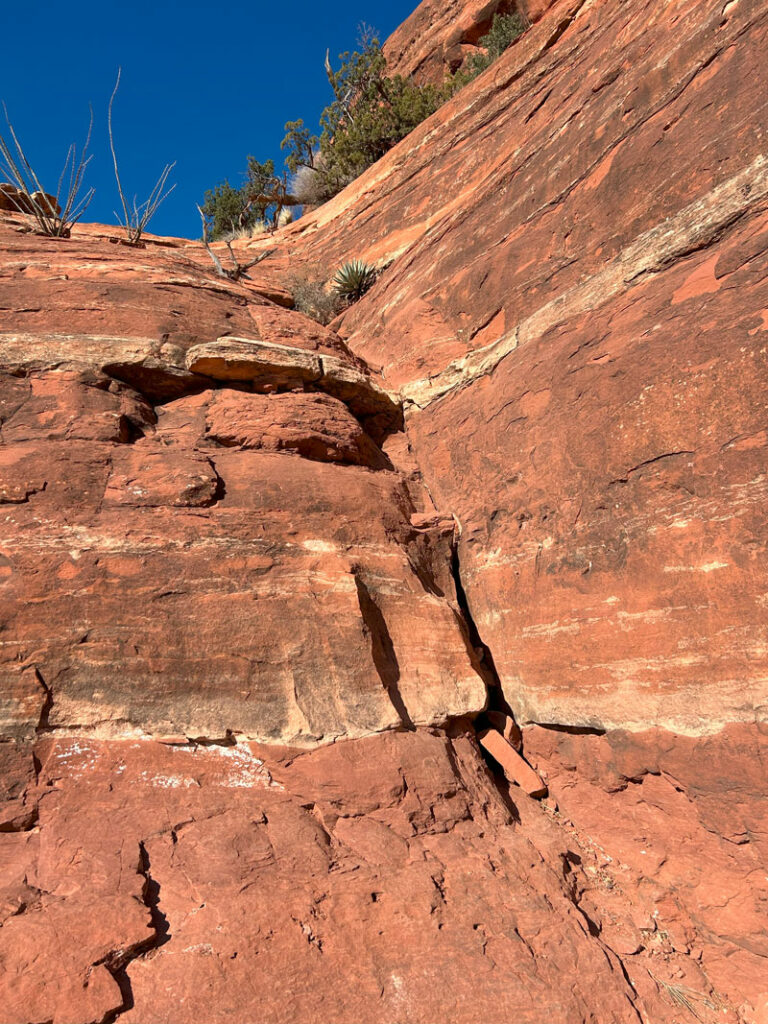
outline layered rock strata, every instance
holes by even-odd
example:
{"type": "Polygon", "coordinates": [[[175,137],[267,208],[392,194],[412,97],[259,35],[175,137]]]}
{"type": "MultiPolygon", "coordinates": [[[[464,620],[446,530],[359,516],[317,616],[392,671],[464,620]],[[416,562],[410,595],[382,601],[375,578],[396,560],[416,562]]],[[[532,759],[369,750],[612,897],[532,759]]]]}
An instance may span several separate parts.
{"type": "MultiPolygon", "coordinates": [[[[201,245],[153,238],[137,251],[95,226],[57,242],[36,238],[24,216],[5,216],[0,227],[0,602],[0,807],[0,1024],[231,1021],[283,1024],[552,1021],[564,1024],[766,1024],[765,657],[766,254],[768,245],[763,58],[768,14],[756,0],[720,4],[559,1],[529,13],[535,25],[499,61],[335,200],[270,240],[238,244],[245,257],[273,248],[247,282],[218,278],[201,245]],[[352,256],[378,263],[377,285],[327,331],[291,310],[291,278],[352,256]]],[[[449,37],[470,48],[497,6],[469,4],[438,10],[427,0],[388,45],[402,69],[425,79],[451,64],[449,37]]]]}
{"type": "MultiPolygon", "coordinates": [[[[67,250],[74,269],[80,257],[87,269],[76,285],[88,314],[63,334],[55,303],[60,265],[47,265],[44,244],[19,269],[6,263],[21,308],[40,307],[35,325],[10,312],[0,336],[0,364],[4,366],[0,498],[5,510],[0,541],[7,608],[1,654],[5,692],[25,694],[21,705],[12,699],[1,729],[7,736],[34,732],[44,711],[46,729],[80,729],[100,735],[242,736],[280,743],[316,743],[402,725],[434,725],[484,708],[486,687],[449,583],[432,569],[436,549],[449,564],[453,530],[416,521],[418,498],[380,446],[401,424],[400,408],[332,333],[244,288],[232,294],[178,257],[159,261],[166,281],[155,283],[137,259],[133,278],[122,277],[126,258],[111,263],[108,243],[83,241],[67,250]],[[96,334],[91,302],[97,292],[104,311],[146,303],[148,321],[118,334],[120,315],[108,334],[96,334]],[[216,304],[239,299],[238,335],[217,338],[216,304]],[[195,315],[207,287],[214,295],[206,318],[195,315]],[[185,278],[184,291],[166,282],[185,278]],[[191,309],[177,300],[189,292],[191,309]]],[[[7,231],[12,252],[18,240],[7,231]]]]}

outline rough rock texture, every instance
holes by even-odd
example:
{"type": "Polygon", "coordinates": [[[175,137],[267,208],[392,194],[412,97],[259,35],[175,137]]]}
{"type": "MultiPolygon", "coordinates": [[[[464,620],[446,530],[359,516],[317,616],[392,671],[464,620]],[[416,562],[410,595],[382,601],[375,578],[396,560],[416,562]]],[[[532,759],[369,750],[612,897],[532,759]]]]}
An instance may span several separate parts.
{"type": "Polygon", "coordinates": [[[496,14],[505,15],[517,10],[528,22],[537,21],[555,0],[441,0],[424,0],[413,13],[387,40],[384,49],[390,73],[411,77],[421,83],[429,82],[440,84],[448,74],[454,71],[471,55],[479,52],[478,41],[489,32],[496,14]]]}
{"type": "MultiPolygon", "coordinates": [[[[506,699],[520,720],[602,732],[609,747],[631,732],[643,785],[597,795],[586,787],[588,744],[571,779],[583,810],[594,796],[599,811],[581,820],[588,843],[623,832],[623,838],[676,835],[667,853],[678,878],[699,876],[713,849],[730,850],[732,805],[749,809],[738,858],[719,861],[708,889],[682,888],[670,933],[672,946],[698,955],[747,1021],[767,1017],[764,949],[756,939],[765,875],[754,874],[768,815],[763,789],[749,775],[766,770],[757,753],[768,700],[768,637],[765,515],[768,406],[768,173],[764,155],[768,112],[763,65],[768,33],[768,12],[762,3],[588,3],[556,2],[503,58],[331,204],[288,230],[285,245],[293,267],[323,258],[331,268],[346,252],[384,267],[376,287],[335,325],[354,352],[382,371],[385,386],[404,395],[410,449],[437,508],[456,515],[461,529],[457,567],[477,634],[489,648],[506,699]],[[697,767],[662,815],[647,811],[659,773],[677,777],[682,749],[697,767]],[[726,904],[745,919],[737,928],[713,920],[726,904]]],[[[426,76],[444,60],[445,27],[471,23],[477,8],[465,3],[456,17],[425,2],[388,45],[403,67],[426,76]]],[[[681,1016],[713,1015],[681,982],[681,1016]]],[[[674,888],[672,876],[654,868],[663,879],[649,898],[674,888]]],[[[628,875],[638,878],[639,852],[628,875]]]]}
{"type": "MultiPolygon", "coordinates": [[[[510,1024],[768,1024],[766,949],[766,531],[768,190],[764,72],[768,11],[756,0],[723,3],[559,0],[528,13],[535,24],[502,59],[334,201],[272,238],[238,245],[244,257],[267,246],[276,251],[239,285],[217,277],[201,245],[151,238],[137,251],[94,225],[59,243],[33,236],[23,215],[0,221],[0,1024],[214,1024],[510,1024]],[[376,286],[327,331],[289,309],[291,276],[355,256],[379,263],[376,286]]],[[[425,78],[451,63],[449,39],[471,47],[495,5],[425,2],[388,46],[404,70],[425,78]]]]}
{"type": "Polygon", "coordinates": [[[585,1020],[635,1024],[634,995],[615,955],[591,937],[558,855],[559,836],[538,807],[526,806],[524,828],[519,812],[496,791],[467,738],[401,733],[327,748],[297,757],[249,747],[164,747],[160,744],[59,739],[38,745],[39,776],[29,795],[40,815],[35,831],[11,835],[0,954],[9,976],[1,1011],[4,1020],[99,1020],[121,1010],[120,1020],[140,1024],[196,1024],[200,1021],[350,1022],[434,1021],[438,991],[441,1020],[498,1021],[585,1020]],[[599,1011],[593,1010],[593,985],[605,990],[599,1011]],[[57,961],[59,974],[46,974],[37,964],[57,961]],[[91,913],[95,904],[102,908],[96,928],[91,913]],[[61,932],[72,937],[63,957],[61,932]]]}
{"type": "MultiPolygon", "coordinates": [[[[84,333],[62,335],[53,297],[60,283],[43,275],[35,256],[26,259],[13,293],[24,310],[38,304],[43,325],[0,334],[0,358],[5,368],[0,456],[0,500],[5,506],[0,533],[6,609],[0,657],[5,685],[15,692],[32,671],[39,677],[20,709],[11,705],[0,729],[16,735],[21,715],[33,730],[45,715],[45,728],[220,737],[228,731],[273,742],[312,743],[374,732],[400,724],[430,725],[484,709],[486,688],[453,592],[443,591],[431,568],[435,545],[450,559],[451,537],[410,522],[419,512],[408,484],[377,445],[399,417],[398,405],[375,383],[334,334],[242,288],[239,332],[254,308],[250,338],[190,336],[187,326],[216,333],[221,326],[201,295],[208,282],[200,272],[178,294],[153,280],[132,250],[120,250],[119,285],[110,282],[108,242],[81,242],[56,251],[57,271],[90,251],[89,274],[77,287],[86,295],[103,288],[104,318],[118,297],[146,304],[154,335],[119,335],[121,304],[108,335],[94,336],[92,322],[76,324],[84,333]],[[182,320],[180,335],[163,330],[177,311],[182,320]],[[189,326],[180,299],[189,293],[189,326]],[[24,291],[30,263],[37,271],[24,291]]],[[[175,257],[161,260],[167,280],[182,274],[175,257]]],[[[235,299],[218,283],[209,305],[235,299]]],[[[52,244],[25,239],[31,254],[52,244]]],[[[10,252],[20,243],[6,230],[10,252]]]]}
{"type": "MultiPolygon", "coordinates": [[[[641,920],[648,913],[652,918],[650,935],[642,924],[623,921],[620,945],[613,924],[604,924],[601,935],[618,952],[643,947],[669,953],[689,953],[717,991],[728,993],[746,1020],[765,1020],[768,1007],[766,979],[768,892],[768,844],[764,814],[768,731],[730,724],[719,735],[698,739],[661,732],[633,733],[617,730],[603,736],[563,732],[534,726],[525,730],[525,753],[543,774],[567,824],[603,852],[614,889],[631,887],[641,920]]],[[[699,1013],[708,1008],[694,998],[699,1013]]]]}
{"type": "Polygon", "coordinates": [[[658,725],[695,733],[754,718],[754,708],[765,703],[768,650],[764,511],[768,407],[767,353],[768,167],[764,154],[768,112],[763,66],[768,30],[766,5],[746,0],[719,7],[687,0],[650,8],[641,2],[585,4],[560,0],[490,69],[331,204],[288,230],[295,263],[345,251],[391,267],[337,326],[354,351],[382,370],[386,385],[404,394],[411,445],[437,507],[455,514],[462,526],[461,576],[477,628],[492,653],[507,696],[517,714],[532,721],[636,728],[658,725]]]}

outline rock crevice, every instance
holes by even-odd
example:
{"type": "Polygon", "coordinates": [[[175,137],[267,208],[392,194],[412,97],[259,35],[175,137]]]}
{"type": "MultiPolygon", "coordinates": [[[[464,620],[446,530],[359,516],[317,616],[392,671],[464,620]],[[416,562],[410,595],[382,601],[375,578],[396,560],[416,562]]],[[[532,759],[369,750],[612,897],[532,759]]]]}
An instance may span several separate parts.
{"type": "MultiPolygon", "coordinates": [[[[334,200],[270,238],[233,242],[241,266],[264,254],[250,281],[216,280],[200,243],[150,238],[142,250],[115,245],[112,230],[79,224],[66,241],[35,236],[23,213],[0,213],[0,977],[0,1023],[243,1024],[417,1024],[515,1021],[521,1024],[766,1024],[765,873],[766,481],[768,194],[764,73],[768,20],[760,2],[525,0],[532,27],[492,66],[334,200]],[[353,256],[382,268],[374,286],[327,330],[290,308],[289,275],[353,256]]],[[[425,1],[387,48],[400,69],[429,81],[471,45],[498,5],[473,0],[425,1]]]]}

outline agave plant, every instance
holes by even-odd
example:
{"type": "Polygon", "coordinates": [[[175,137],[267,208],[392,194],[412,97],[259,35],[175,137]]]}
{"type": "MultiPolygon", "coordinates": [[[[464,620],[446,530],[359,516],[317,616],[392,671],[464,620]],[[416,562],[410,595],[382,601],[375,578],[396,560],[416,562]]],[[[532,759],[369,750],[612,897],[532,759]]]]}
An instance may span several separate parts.
{"type": "Polygon", "coordinates": [[[359,260],[352,260],[344,264],[337,272],[334,278],[334,287],[340,297],[349,301],[357,301],[369,289],[375,280],[376,272],[374,268],[359,260]]]}

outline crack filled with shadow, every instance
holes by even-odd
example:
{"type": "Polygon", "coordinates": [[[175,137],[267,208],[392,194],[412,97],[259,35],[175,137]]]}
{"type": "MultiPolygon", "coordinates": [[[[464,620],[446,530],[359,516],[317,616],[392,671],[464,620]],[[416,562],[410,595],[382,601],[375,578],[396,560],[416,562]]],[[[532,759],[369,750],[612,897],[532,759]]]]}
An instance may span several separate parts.
{"type": "Polygon", "coordinates": [[[136,872],[145,878],[142,890],[142,900],[150,915],[152,933],[148,938],[125,949],[110,954],[93,966],[104,964],[118,986],[122,1000],[121,1006],[109,1012],[103,1019],[101,1024],[113,1024],[123,1014],[133,1009],[135,1004],[131,982],[127,970],[131,963],[170,941],[171,937],[169,922],[160,908],[160,884],[151,876],[149,856],[144,841],[139,843],[139,860],[136,872]]]}
{"type": "Polygon", "coordinates": [[[399,716],[403,726],[412,731],[415,727],[399,690],[400,667],[391,637],[384,616],[375,601],[369,589],[358,573],[354,573],[360,610],[365,625],[370,635],[373,660],[377,671],[393,705],[399,716]]]}
{"type": "Polygon", "coordinates": [[[500,711],[513,718],[513,713],[504,696],[500,678],[490,648],[484,643],[472,614],[462,578],[459,545],[455,540],[452,548],[451,561],[451,572],[454,582],[457,601],[468,633],[469,641],[477,656],[488,691],[489,697],[488,711],[500,711]]]}
{"type": "Polygon", "coordinates": [[[580,726],[556,723],[536,722],[530,723],[539,728],[571,735],[586,735],[601,736],[605,735],[607,730],[605,728],[594,726],[580,726]]]}
{"type": "Polygon", "coordinates": [[[44,699],[41,708],[39,720],[35,730],[38,734],[52,731],[49,720],[54,704],[53,691],[42,676],[38,668],[34,669],[36,681],[42,690],[44,699]]]}

